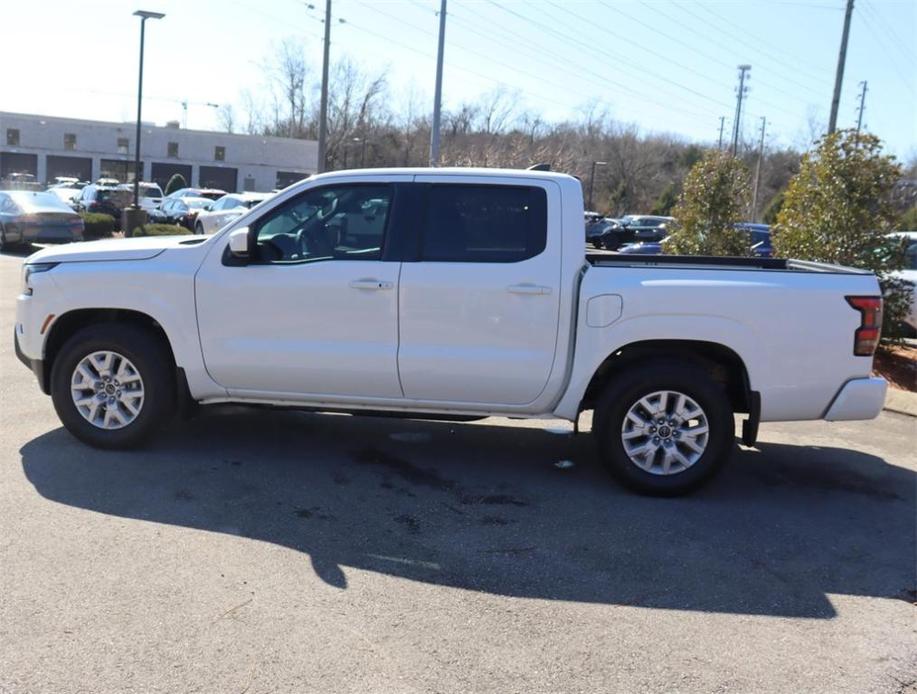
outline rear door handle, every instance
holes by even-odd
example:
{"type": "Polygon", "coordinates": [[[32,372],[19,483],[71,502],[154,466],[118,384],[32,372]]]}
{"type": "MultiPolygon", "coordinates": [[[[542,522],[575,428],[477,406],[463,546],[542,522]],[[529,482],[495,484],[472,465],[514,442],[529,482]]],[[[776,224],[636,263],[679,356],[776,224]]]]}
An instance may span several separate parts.
{"type": "Polygon", "coordinates": [[[352,288],[364,290],[383,290],[392,289],[394,285],[392,282],[379,280],[370,278],[364,278],[366,279],[353,280],[349,282],[349,286],[352,288]]]}
{"type": "Polygon", "coordinates": [[[545,295],[550,294],[552,290],[551,287],[526,283],[511,285],[506,288],[508,292],[518,294],[541,295],[545,295]]]}

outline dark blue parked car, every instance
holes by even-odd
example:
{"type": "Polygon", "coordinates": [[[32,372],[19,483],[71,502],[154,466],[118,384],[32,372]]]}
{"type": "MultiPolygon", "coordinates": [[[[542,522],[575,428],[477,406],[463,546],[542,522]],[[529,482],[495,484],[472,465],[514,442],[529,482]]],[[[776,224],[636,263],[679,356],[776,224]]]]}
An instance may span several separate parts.
{"type": "MultiPolygon", "coordinates": [[[[743,222],[734,224],[735,229],[746,232],[749,236],[750,249],[754,257],[770,258],[773,254],[770,229],[769,225],[743,222]]],[[[640,242],[627,244],[620,247],[619,252],[626,254],[634,254],[647,255],[658,254],[662,252],[661,242],[656,241],[640,242]]]]}

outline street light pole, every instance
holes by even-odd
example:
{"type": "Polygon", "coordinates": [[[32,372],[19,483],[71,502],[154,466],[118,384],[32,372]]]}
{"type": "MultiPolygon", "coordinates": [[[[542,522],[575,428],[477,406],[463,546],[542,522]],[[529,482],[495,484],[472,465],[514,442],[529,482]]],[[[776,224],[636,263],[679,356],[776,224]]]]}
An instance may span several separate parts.
{"type": "MultiPolygon", "coordinates": [[[[145,37],[145,23],[147,19],[162,19],[166,14],[151,11],[137,10],[132,15],[141,17],[139,66],[137,112],[135,143],[135,170],[133,192],[133,208],[139,208],[139,182],[142,177],[141,150],[141,121],[144,53],[145,37]]],[[[130,234],[130,229],[125,231],[130,234]]]]}
{"type": "Polygon", "coordinates": [[[593,197],[594,185],[596,166],[605,166],[608,162],[600,161],[592,161],[591,171],[587,207],[588,210],[593,210],[593,197]]]}
{"type": "Polygon", "coordinates": [[[330,41],[331,9],[331,0],[326,0],[325,12],[322,75],[320,102],[319,125],[318,155],[317,168],[318,174],[326,171],[327,143],[327,116],[328,104],[330,41]]]}

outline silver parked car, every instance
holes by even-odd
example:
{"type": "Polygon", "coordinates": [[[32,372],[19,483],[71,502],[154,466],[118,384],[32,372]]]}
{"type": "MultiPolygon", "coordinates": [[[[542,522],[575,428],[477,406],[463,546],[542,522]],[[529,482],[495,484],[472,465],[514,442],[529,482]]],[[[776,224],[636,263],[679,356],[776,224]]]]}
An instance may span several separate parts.
{"type": "Polygon", "coordinates": [[[12,191],[0,191],[0,249],[14,245],[29,244],[34,242],[59,243],[82,241],[84,229],[82,218],[65,203],[52,193],[16,190],[12,191]]]}

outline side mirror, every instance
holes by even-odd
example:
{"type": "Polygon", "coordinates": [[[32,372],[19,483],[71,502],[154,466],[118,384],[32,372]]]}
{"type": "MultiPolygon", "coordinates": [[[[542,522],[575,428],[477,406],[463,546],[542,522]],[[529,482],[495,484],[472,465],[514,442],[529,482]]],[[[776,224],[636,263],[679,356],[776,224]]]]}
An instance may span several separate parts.
{"type": "Polygon", "coordinates": [[[242,227],[231,232],[229,236],[229,250],[232,256],[239,259],[249,259],[249,227],[242,227]]]}

